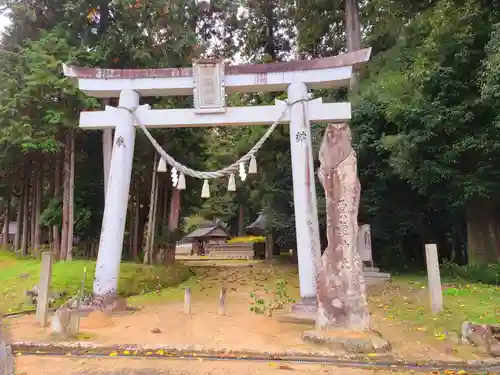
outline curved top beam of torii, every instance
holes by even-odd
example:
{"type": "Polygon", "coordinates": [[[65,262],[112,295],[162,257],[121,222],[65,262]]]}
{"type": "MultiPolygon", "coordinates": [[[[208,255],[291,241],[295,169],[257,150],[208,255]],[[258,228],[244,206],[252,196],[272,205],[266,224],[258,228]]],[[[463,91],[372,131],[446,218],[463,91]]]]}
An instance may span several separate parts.
{"type": "MultiPolygon", "coordinates": [[[[293,82],[303,82],[311,89],[320,89],[347,86],[351,78],[353,68],[365,63],[369,60],[372,48],[368,48],[349,53],[321,59],[303,60],[264,64],[247,64],[226,66],[224,84],[227,93],[244,92],[285,91],[287,86],[293,82]]],[[[91,68],[63,65],[64,75],[78,80],[80,90],[88,95],[101,98],[118,97],[122,90],[135,90],[142,96],[158,96],[193,95],[193,68],[130,69],[111,69],[91,68]]]]}

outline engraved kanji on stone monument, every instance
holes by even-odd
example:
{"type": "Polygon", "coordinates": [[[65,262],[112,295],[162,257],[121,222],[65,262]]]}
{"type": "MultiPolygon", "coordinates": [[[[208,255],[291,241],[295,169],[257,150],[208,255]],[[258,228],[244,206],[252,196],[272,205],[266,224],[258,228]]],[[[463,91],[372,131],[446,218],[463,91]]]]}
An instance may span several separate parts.
{"type": "Polygon", "coordinates": [[[362,273],[362,263],[357,248],[357,240],[358,228],[357,219],[360,194],[360,185],[357,172],[357,161],[355,152],[351,145],[351,133],[347,123],[327,126],[318,157],[321,163],[319,174],[319,178],[325,190],[327,218],[327,233],[328,245],[322,257],[322,264],[317,281],[318,314],[317,323],[318,328],[327,329],[365,331],[369,330],[369,314],[367,308],[367,303],[365,285],[362,273]]]}

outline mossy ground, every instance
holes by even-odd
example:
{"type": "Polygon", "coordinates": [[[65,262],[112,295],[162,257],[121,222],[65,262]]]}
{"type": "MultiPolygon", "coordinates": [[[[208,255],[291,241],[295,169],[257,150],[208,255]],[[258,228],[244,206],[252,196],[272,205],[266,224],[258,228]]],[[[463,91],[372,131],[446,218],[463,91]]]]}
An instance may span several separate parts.
{"type": "Polygon", "coordinates": [[[381,290],[370,296],[372,311],[384,315],[387,320],[397,320],[414,325],[419,331],[427,332],[442,340],[447,333],[459,334],[461,325],[465,321],[489,324],[500,324],[500,286],[489,285],[480,283],[468,282],[463,280],[444,278],[442,283],[443,287],[443,293],[444,311],[434,316],[430,310],[429,293],[426,278],[421,276],[398,276],[381,290]]]}

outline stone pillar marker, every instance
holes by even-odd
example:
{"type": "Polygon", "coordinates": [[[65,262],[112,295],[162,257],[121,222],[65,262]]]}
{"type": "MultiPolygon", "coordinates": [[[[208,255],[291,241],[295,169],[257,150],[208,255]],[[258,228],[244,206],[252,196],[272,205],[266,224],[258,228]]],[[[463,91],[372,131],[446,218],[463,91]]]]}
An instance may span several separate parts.
{"type": "Polygon", "coordinates": [[[38,286],[37,307],[36,312],[36,319],[40,324],[43,328],[47,323],[49,302],[49,295],[51,279],[52,272],[53,254],[52,252],[43,252],[42,255],[40,275],[40,278],[38,286]]]}
{"type": "Polygon", "coordinates": [[[319,154],[321,165],[318,175],[325,191],[326,201],[328,246],[322,256],[322,266],[318,275],[317,288],[318,308],[317,327],[323,329],[330,328],[364,332],[369,330],[369,315],[367,307],[366,290],[362,272],[362,262],[357,249],[358,226],[357,221],[360,193],[360,185],[357,172],[357,160],[355,152],[351,145],[351,132],[347,124],[340,124],[327,126],[319,154]]]}
{"type": "Polygon", "coordinates": [[[425,244],[426,261],[428,277],[428,285],[430,297],[431,309],[434,314],[437,314],[443,310],[443,300],[439,264],[438,253],[436,244],[425,244]]]}
{"type": "Polygon", "coordinates": [[[371,242],[371,232],[370,225],[366,224],[360,225],[358,223],[358,231],[357,246],[358,252],[360,256],[363,263],[367,262],[373,267],[372,249],[371,242]]]}
{"type": "Polygon", "coordinates": [[[5,328],[2,324],[2,316],[0,313],[0,375],[15,375],[15,362],[14,358],[12,354],[11,343],[10,337],[8,337],[8,333],[5,328]]]}

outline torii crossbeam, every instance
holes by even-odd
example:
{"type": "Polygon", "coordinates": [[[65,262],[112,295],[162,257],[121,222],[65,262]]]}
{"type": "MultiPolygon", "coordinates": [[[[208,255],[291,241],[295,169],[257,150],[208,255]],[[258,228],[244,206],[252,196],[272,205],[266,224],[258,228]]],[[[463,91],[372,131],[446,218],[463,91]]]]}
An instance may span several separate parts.
{"type": "MultiPolygon", "coordinates": [[[[104,111],[81,112],[80,127],[86,129],[104,129],[114,127],[115,131],[98,258],[93,292],[97,296],[111,295],[116,291],[122,250],[134,148],[136,120],[130,111],[135,111],[136,118],[146,127],[155,128],[258,125],[271,124],[279,118],[286,106],[284,102],[276,101],[275,105],[246,107],[225,107],[225,97],[226,93],[283,91],[287,90],[289,103],[301,102],[308,99],[308,89],[325,89],[347,86],[355,68],[369,60],[371,49],[365,49],[354,52],[322,59],[266,64],[250,64],[225,67],[223,63],[210,61],[198,62],[191,68],[157,69],[105,69],[64,66],[65,75],[78,80],[79,89],[88,95],[100,98],[119,97],[119,108],[106,107],[104,111]],[[139,96],[194,95],[194,109],[150,109],[148,105],[139,106],[139,96]]],[[[352,117],[350,103],[323,103],[321,99],[314,99],[303,105],[293,105],[280,122],[290,123],[290,134],[293,176],[293,186],[301,300],[298,305],[306,309],[316,304],[316,270],[321,261],[314,170],[309,122],[346,122],[352,117]]]]}

